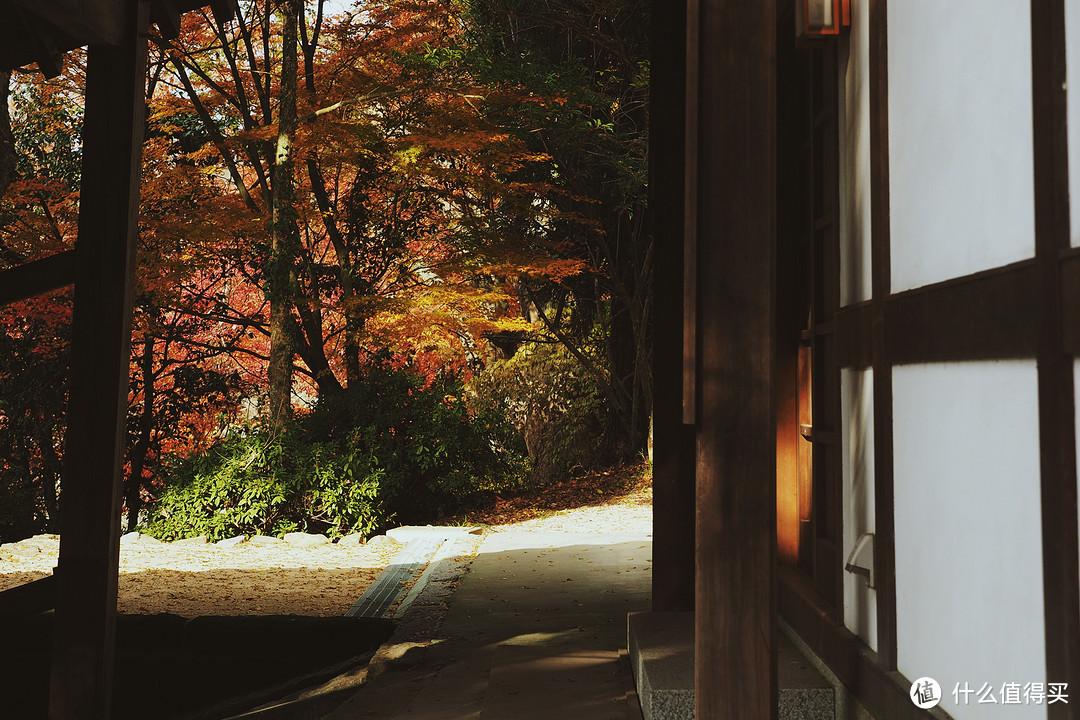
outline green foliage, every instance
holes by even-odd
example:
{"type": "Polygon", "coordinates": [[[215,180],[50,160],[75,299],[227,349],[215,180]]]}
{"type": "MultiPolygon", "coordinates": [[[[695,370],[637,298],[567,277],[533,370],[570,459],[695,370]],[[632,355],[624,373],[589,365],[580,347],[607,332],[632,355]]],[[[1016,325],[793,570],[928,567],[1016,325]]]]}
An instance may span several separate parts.
{"type": "Polygon", "coordinates": [[[33,177],[63,182],[68,190],[78,189],[81,177],[81,129],[83,112],[81,96],[58,83],[28,82],[14,83],[11,101],[12,117],[18,121],[12,123],[19,174],[23,177],[33,177]]]}
{"type": "Polygon", "coordinates": [[[475,404],[487,412],[502,413],[512,422],[525,446],[532,468],[532,478],[535,483],[544,483],[564,478],[577,472],[596,469],[608,460],[606,434],[608,408],[599,385],[564,345],[540,344],[523,348],[510,359],[496,361],[474,380],[475,404]]]}
{"type": "Polygon", "coordinates": [[[323,444],[303,445],[295,432],[276,437],[257,429],[233,435],[208,451],[183,460],[169,470],[169,485],[154,507],[154,517],[146,531],[165,540],[204,534],[214,541],[240,534],[278,534],[299,529],[325,530],[328,522],[317,523],[318,518],[332,520],[331,533],[370,532],[377,513],[377,485],[368,478],[356,478],[352,468],[323,444]]]}
{"type": "Polygon", "coordinates": [[[337,444],[344,452],[363,455],[365,461],[380,472],[379,485],[387,522],[392,518],[404,523],[429,521],[441,514],[469,505],[490,493],[520,484],[526,466],[521,456],[500,441],[513,431],[499,413],[469,410],[460,379],[440,374],[429,383],[412,372],[377,363],[367,368],[362,382],[338,396],[322,397],[313,414],[303,423],[309,436],[337,444]]]}
{"type": "Polygon", "coordinates": [[[260,428],[234,434],[210,450],[174,464],[168,475],[168,487],[154,505],[147,532],[164,540],[204,534],[215,540],[239,534],[281,534],[295,529],[338,536],[352,532],[370,533],[393,523],[431,522],[440,513],[460,509],[492,492],[519,484],[525,466],[521,457],[491,441],[500,433],[507,434],[501,420],[490,413],[468,413],[459,381],[440,377],[427,385],[410,371],[379,365],[369,368],[360,386],[320,401],[313,412],[275,436],[260,428]]]}
{"type": "Polygon", "coordinates": [[[544,212],[527,214],[507,202],[493,207],[484,220],[514,242],[516,251],[583,263],[586,272],[548,279],[526,267],[515,281],[524,299],[538,306],[549,303],[552,310],[543,320],[544,337],[590,357],[592,375],[602,384],[608,405],[605,444],[617,459],[631,461],[646,445],[651,403],[651,325],[653,241],[645,220],[648,156],[649,4],[640,0],[600,0],[594,3],[553,3],[542,0],[462,0],[468,52],[465,62],[480,83],[501,92],[489,92],[485,115],[536,153],[537,162],[524,163],[504,175],[507,186],[546,189],[533,204],[544,212]],[[574,308],[572,314],[558,312],[564,305],[574,308]],[[508,94],[517,101],[499,103],[508,94]],[[587,347],[602,349],[588,354],[587,347]]]}

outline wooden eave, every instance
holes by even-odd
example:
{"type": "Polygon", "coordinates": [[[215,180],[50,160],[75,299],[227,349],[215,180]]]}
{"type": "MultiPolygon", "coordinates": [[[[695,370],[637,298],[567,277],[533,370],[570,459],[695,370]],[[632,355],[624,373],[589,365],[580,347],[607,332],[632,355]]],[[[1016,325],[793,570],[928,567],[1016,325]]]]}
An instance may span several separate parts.
{"type": "MultiPolygon", "coordinates": [[[[120,41],[125,3],[118,0],[0,0],[0,71],[35,64],[48,76],[58,74],[60,65],[60,57],[69,50],[90,44],[115,45],[120,41]]],[[[236,0],[151,0],[151,21],[158,26],[163,35],[174,38],[179,30],[179,19],[184,13],[210,6],[217,22],[223,23],[235,16],[236,0]]]]}

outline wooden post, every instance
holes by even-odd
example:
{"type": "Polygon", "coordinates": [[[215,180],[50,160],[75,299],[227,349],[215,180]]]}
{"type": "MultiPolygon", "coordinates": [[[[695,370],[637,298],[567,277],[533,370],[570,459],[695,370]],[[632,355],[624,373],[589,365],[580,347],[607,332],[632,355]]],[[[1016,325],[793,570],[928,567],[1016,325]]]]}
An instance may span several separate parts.
{"type": "Polygon", "coordinates": [[[653,467],[654,511],[652,605],[657,611],[692,610],[694,606],[694,457],[692,429],[683,425],[683,272],[686,71],[686,0],[673,3],[652,1],[653,45],[650,96],[651,105],[649,206],[656,251],[654,255],[653,384],[653,467]]]}
{"type": "MultiPolygon", "coordinates": [[[[1064,341],[1066,322],[1062,302],[1062,256],[1070,246],[1070,218],[1068,158],[1065,13],[1067,4],[1061,0],[1032,0],[1032,54],[1036,272],[1038,279],[1038,374],[1044,604],[1047,682],[1067,683],[1067,689],[1080,686],[1080,551],[1078,547],[1076,418],[1075,407],[1074,356],[1066,351],[1064,341]]],[[[1051,720],[1080,719],[1080,707],[1073,702],[1048,705],[1047,714],[1051,720]]]]}
{"type": "Polygon", "coordinates": [[[139,183],[144,120],[147,2],[119,0],[115,12],[122,14],[123,38],[117,46],[92,45],[88,51],[79,232],[77,241],[70,392],[62,493],[60,558],[57,570],[57,602],[50,691],[50,720],[105,720],[110,717],[119,545],[119,522],[128,381],[130,331],[139,183]]]}
{"type": "Polygon", "coordinates": [[[776,13],[774,3],[739,0],[698,0],[698,29],[701,40],[695,58],[698,90],[697,101],[697,440],[696,719],[701,720],[736,718],[763,720],[776,717],[775,599],[776,525],[774,394],[773,381],[776,214],[776,13]]]}

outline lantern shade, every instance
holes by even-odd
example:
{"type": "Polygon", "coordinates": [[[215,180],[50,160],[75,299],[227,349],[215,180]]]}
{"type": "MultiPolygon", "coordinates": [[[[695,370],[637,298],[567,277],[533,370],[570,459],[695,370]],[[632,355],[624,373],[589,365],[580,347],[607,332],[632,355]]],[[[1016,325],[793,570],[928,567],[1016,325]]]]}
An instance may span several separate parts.
{"type": "Polygon", "coordinates": [[[815,39],[824,39],[830,36],[838,36],[842,29],[850,25],[850,0],[796,0],[795,7],[796,36],[798,40],[815,39]]]}

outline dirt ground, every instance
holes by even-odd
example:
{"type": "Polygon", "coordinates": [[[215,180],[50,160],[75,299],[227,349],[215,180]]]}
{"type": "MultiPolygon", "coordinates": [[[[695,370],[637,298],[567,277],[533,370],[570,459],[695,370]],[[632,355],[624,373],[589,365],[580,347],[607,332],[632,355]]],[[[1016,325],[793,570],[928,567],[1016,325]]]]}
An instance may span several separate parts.
{"type": "MultiPolygon", "coordinates": [[[[294,547],[282,542],[260,548],[247,543],[228,548],[211,545],[140,543],[122,544],[118,608],[123,614],[171,613],[191,618],[202,615],[270,615],[291,614],[321,617],[342,616],[387,566],[401,546],[392,545],[327,545],[311,548],[294,547]]],[[[481,524],[487,532],[501,532],[511,527],[541,531],[593,532],[651,531],[652,509],[651,481],[641,468],[627,468],[556,483],[516,498],[497,498],[488,508],[447,519],[443,524],[481,524]]],[[[0,550],[0,591],[48,575],[56,564],[59,542],[42,539],[33,547],[6,546],[0,550]]]]}

